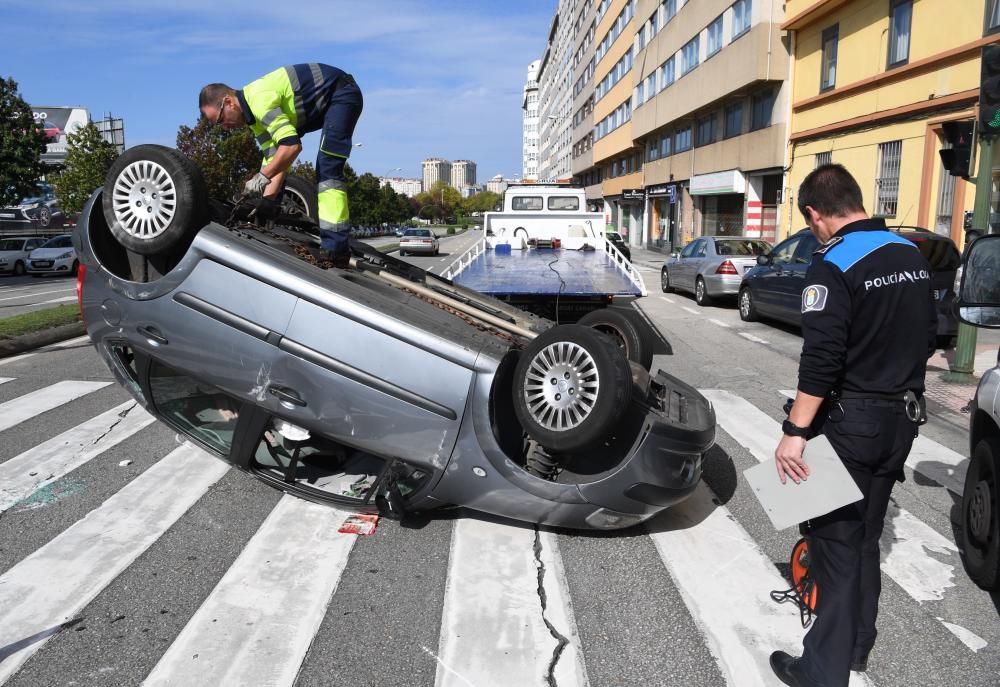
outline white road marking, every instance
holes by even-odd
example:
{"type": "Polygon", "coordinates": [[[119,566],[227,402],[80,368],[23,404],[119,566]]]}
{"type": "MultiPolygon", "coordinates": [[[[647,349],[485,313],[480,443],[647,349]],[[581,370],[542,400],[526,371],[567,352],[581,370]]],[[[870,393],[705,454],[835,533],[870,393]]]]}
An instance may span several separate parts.
{"type": "Polygon", "coordinates": [[[700,315],[701,313],[697,310],[686,306],[682,306],[682,309],[693,315],[700,315]]]}
{"type": "Polygon", "coordinates": [[[43,486],[53,482],[152,423],[156,420],[132,400],[109,410],[40,444],[0,465],[0,512],[5,511],[43,486]]]}
{"type": "MultiPolygon", "coordinates": [[[[176,449],[58,536],[0,576],[0,645],[11,651],[0,665],[0,683],[5,682],[41,647],[151,545],[226,473],[229,466],[198,448],[188,444],[176,449]]],[[[255,595],[248,595],[248,600],[256,601],[255,595]]]]}
{"type": "Polygon", "coordinates": [[[715,319],[709,319],[710,322],[720,327],[725,328],[730,328],[730,325],[719,320],[715,319]]]}
{"type": "MultiPolygon", "coordinates": [[[[933,480],[955,494],[961,496],[963,492],[968,462],[966,457],[924,436],[918,436],[913,443],[910,453],[906,461],[906,466],[933,480]]],[[[779,392],[789,398],[795,398],[796,391],[782,390],[779,392]]]]}
{"type": "Polygon", "coordinates": [[[5,301],[16,300],[36,296],[57,293],[62,293],[71,290],[75,290],[75,286],[73,289],[62,288],[58,289],[43,291],[28,293],[22,295],[0,298],[0,302],[5,301]]]}
{"type": "Polygon", "coordinates": [[[89,337],[86,335],[77,337],[54,344],[38,350],[7,358],[0,360],[0,365],[7,364],[25,359],[44,352],[49,352],[71,346],[85,341],[89,341],[89,337]]]}
{"type": "Polygon", "coordinates": [[[155,666],[142,685],[292,685],[341,578],[357,536],[337,532],[348,513],[285,495],[155,666]]]}
{"type": "MultiPolygon", "coordinates": [[[[768,687],[776,683],[768,661],[772,651],[784,650],[795,656],[802,654],[802,630],[797,609],[790,604],[777,604],[770,599],[768,591],[784,589],[789,586],[771,561],[724,506],[717,505],[708,486],[701,482],[690,498],[653,519],[647,526],[658,553],[678,588],[694,620],[700,627],[706,644],[718,663],[728,685],[735,687],[768,687]]],[[[859,687],[873,684],[861,674],[853,673],[850,685],[859,687]]]]}
{"type": "Polygon", "coordinates": [[[539,569],[535,554],[535,532],[532,528],[469,518],[456,520],[453,532],[438,652],[437,686],[496,684],[499,675],[505,685],[541,685],[559,643],[545,624],[546,619],[567,641],[554,670],[555,681],[561,685],[588,685],[586,671],[577,634],[554,535],[538,532],[547,602],[544,617],[539,594],[539,569]]]}
{"type": "Polygon", "coordinates": [[[961,626],[950,623],[940,618],[936,619],[943,623],[957,637],[971,649],[976,652],[988,645],[988,642],[974,633],[961,626]]]}
{"type": "Polygon", "coordinates": [[[674,300],[670,298],[665,296],[661,296],[660,298],[664,301],[670,304],[675,304],[674,300]]]}
{"type": "Polygon", "coordinates": [[[77,297],[75,295],[71,296],[53,299],[44,301],[37,305],[48,304],[61,303],[73,301],[77,301],[77,297]]]}
{"type": "MultiPolygon", "coordinates": [[[[945,589],[955,586],[954,578],[958,557],[955,545],[918,518],[891,503],[886,516],[885,527],[880,543],[882,554],[881,570],[902,588],[910,597],[919,602],[944,599],[945,589]]],[[[702,394],[712,402],[720,426],[755,457],[760,462],[772,461],[774,451],[782,435],[779,423],[746,400],[725,390],[701,390],[702,394]]]]}
{"type": "Polygon", "coordinates": [[[5,430],[35,416],[53,409],[109,385],[111,382],[69,381],[63,381],[24,395],[6,402],[0,405],[0,431],[5,430]]]}
{"type": "Polygon", "coordinates": [[[756,343],[767,345],[769,342],[754,335],[747,332],[739,332],[739,336],[756,343]]]}
{"type": "Polygon", "coordinates": [[[4,384],[10,381],[17,378],[7,377],[0,377],[0,384],[4,384]]]}

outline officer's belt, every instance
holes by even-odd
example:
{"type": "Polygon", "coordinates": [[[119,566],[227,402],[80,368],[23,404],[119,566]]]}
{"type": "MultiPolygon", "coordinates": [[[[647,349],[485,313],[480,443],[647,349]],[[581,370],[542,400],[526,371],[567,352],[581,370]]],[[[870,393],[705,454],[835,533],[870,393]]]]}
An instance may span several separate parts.
{"type": "MultiPolygon", "coordinates": [[[[911,393],[909,390],[890,394],[886,393],[870,392],[859,392],[844,390],[832,392],[831,397],[837,400],[874,400],[903,402],[907,402],[907,394],[911,393]]],[[[915,397],[920,397],[923,395],[916,392],[912,392],[915,397]]]]}

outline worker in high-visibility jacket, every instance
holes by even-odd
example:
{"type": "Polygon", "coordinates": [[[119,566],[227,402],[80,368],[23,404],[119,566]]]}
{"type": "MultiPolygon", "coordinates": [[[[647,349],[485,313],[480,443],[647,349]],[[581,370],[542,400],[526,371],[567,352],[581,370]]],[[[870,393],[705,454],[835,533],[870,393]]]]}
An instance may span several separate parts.
{"type": "Polygon", "coordinates": [[[322,250],[327,251],[335,267],[347,267],[349,258],[349,212],[344,168],[353,145],[352,136],[363,107],[362,94],[352,75],[326,64],[310,63],[282,67],[248,84],[240,91],[220,83],[208,84],[200,91],[199,106],[202,114],[209,122],[227,129],[249,126],[262,150],[263,160],[261,170],[245,184],[245,192],[276,200],[282,189],[286,173],[303,148],[300,137],[306,133],[322,129],[316,164],[318,187],[318,210],[322,250]]]}

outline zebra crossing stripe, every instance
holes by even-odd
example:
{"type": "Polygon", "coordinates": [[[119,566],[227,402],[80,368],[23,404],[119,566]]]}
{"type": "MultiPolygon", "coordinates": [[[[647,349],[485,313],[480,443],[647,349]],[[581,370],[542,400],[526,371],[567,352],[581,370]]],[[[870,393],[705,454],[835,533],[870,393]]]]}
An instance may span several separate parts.
{"type": "MultiPolygon", "coordinates": [[[[968,463],[966,457],[924,436],[920,435],[916,438],[906,461],[906,466],[919,473],[933,480],[955,494],[960,496],[963,492],[966,473],[968,463]]],[[[789,398],[794,398],[797,392],[783,389],[780,393],[789,398]]]]}
{"type": "Polygon", "coordinates": [[[3,384],[11,381],[16,378],[4,377],[0,377],[0,384],[3,384]]]}
{"type": "Polygon", "coordinates": [[[555,535],[523,525],[508,525],[483,519],[463,518],[454,523],[439,644],[437,655],[425,648],[438,662],[435,686],[442,687],[496,684],[500,675],[504,684],[519,685],[554,684],[587,687],[587,677],[555,535]]]}
{"type": "Polygon", "coordinates": [[[62,381],[0,404],[0,431],[6,430],[30,418],[58,407],[107,386],[112,382],[76,381],[62,381]]]}
{"type": "Polygon", "coordinates": [[[174,685],[248,685],[291,686],[336,589],[357,536],[337,532],[348,513],[285,494],[272,511],[252,539],[143,682],[145,686],[174,685]]]}
{"type": "MultiPolygon", "coordinates": [[[[882,551],[881,570],[917,602],[944,599],[946,589],[955,587],[954,577],[958,559],[958,551],[954,544],[925,523],[903,509],[893,505],[887,512],[885,529],[880,543],[882,551]]],[[[714,404],[719,425],[738,442],[747,448],[759,462],[763,462],[773,459],[773,453],[781,436],[780,424],[744,399],[725,390],[703,390],[700,392],[714,404]]]]}
{"type": "Polygon", "coordinates": [[[38,445],[0,465],[0,513],[5,511],[43,486],[56,480],[93,458],[121,442],[156,420],[132,400],[107,411],[38,445]]]}
{"type": "MultiPolygon", "coordinates": [[[[779,605],[770,600],[769,591],[789,587],[771,561],[724,506],[716,504],[707,485],[700,483],[691,497],[650,521],[647,528],[664,565],[677,586],[694,621],[700,626],[707,646],[715,658],[728,685],[735,687],[769,687],[776,682],[769,664],[770,652],[783,649],[793,655],[801,655],[803,634],[797,610],[789,604],[779,605]]],[[[851,687],[864,687],[872,684],[865,676],[855,673],[851,679],[851,687]]]]}
{"type": "Polygon", "coordinates": [[[195,446],[185,444],[170,453],[83,518],[0,576],[0,645],[7,653],[0,665],[0,684],[6,682],[48,639],[62,628],[171,526],[227,472],[229,466],[195,446]]]}

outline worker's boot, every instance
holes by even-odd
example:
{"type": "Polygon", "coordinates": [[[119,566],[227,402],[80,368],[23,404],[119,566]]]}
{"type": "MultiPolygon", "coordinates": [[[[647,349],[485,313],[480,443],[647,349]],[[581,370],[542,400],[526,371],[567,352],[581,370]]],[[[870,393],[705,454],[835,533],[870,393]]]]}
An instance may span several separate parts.
{"type": "Polygon", "coordinates": [[[349,253],[342,253],[330,254],[329,257],[333,267],[341,269],[351,269],[350,260],[351,254],[349,253]]]}

